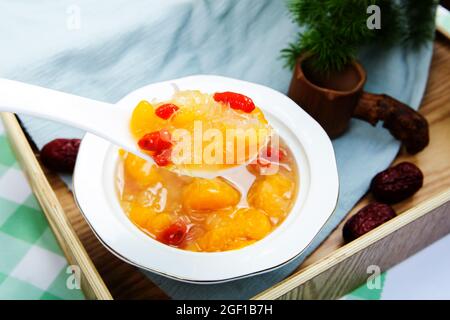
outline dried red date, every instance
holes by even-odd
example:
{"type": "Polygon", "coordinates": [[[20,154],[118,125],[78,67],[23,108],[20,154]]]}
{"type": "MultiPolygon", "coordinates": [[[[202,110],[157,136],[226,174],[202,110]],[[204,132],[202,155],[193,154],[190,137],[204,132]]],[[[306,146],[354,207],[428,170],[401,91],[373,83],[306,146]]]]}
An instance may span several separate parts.
{"type": "Polygon", "coordinates": [[[360,210],[345,223],[343,230],[343,234],[344,240],[348,242],[353,240],[374,229],[389,220],[396,216],[395,212],[389,205],[375,202],[368,205],[360,210]]]}
{"type": "Polygon", "coordinates": [[[64,173],[72,173],[75,165],[76,159],[78,152],[80,143],[80,139],[55,139],[45,145],[42,149],[40,153],[40,158],[43,164],[48,168],[54,171],[64,173]]]}
{"type": "Polygon", "coordinates": [[[423,175],[420,169],[412,163],[407,162],[403,162],[395,166],[379,173],[372,179],[371,186],[371,190],[375,199],[382,202],[391,204],[399,202],[411,196],[421,188],[423,184],[423,175]]]}

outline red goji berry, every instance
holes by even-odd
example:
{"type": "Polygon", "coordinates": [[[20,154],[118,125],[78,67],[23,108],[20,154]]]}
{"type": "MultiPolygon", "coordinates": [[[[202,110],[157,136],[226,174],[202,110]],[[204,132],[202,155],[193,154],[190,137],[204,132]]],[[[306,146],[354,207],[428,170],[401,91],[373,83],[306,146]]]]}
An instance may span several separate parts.
{"type": "Polygon", "coordinates": [[[257,163],[260,167],[264,167],[265,168],[270,167],[273,163],[277,164],[285,159],[285,157],[287,154],[285,150],[281,148],[277,148],[272,146],[268,146],[258,157],[257,159],[257,163]]]}
{"type": "Polygon", "coordinates": [[[157,154],[152,155],[152,157],[156,164],[161,167],[171,164],[171,154],[172,150],[170,147],[169,149],[165,149],[161,151],[156,153],[157,154]]]}
{"type": "Polygon", "coordinates": [[[273,163],[271,161],[263,157],[258,157],[257,160],[257,164],[261,167],[271,167],[269,166],[273,163]]]}
{"type": "Polygon", "coordinates": [[[228,104],[233,109],[241,110],[242,111],[248,113],[252,112],[255,108],[255,105],[251,98],[248,97],[242,94],[237,93],[233,92],[224,92],[220,93],[215,93],[213,97],[216,102],[220,102],[228,104]]]}
{"type": "Polygon", "coordinates": [[[267,157],[270,159],[280,161],[280,162],[284,160],[287,154],[285,150],[281,148],[277,148],[271,146],[267,148],[266,153],[267,157]]]}
{"type": "Polygon", "coordinates": [[[159,153],[163,150],[168,149],[172,147],[172,143],[170,141],[170,133],[165,130],[160,130],[162,131],[157,131],[146,134],[138,141],[138,144],[141,149],[145,150],[159,153]]]}
{"type": "Polygon", "coordinates": [[[181,244],[185,238],[187,233],[187,227],[185,223],[181,221],[178,221],[170,226],[162,232],[158,238],[159,241],[169,245],[176,246],[181,244]]]}
{"type": "Polygon", "coordinates": [[[179,107],[174,104],[168,103],[169,104],[164,104],[160,106],[155,110],[155,114],[159,117],[166,120],[170,118],[175,112],[179,110],[179,107]]]}

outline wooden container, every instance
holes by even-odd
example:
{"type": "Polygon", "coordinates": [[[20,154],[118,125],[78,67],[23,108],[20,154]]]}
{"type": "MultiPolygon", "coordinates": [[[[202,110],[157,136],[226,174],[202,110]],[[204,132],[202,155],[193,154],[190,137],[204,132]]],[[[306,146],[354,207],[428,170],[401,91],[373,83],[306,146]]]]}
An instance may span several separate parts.
{"type": "Polygon", "coordinates": [[[363,89],[366,79],[366,72],[360,63],[355,60],[345,66],[342,70],[329,73],[320,73],[311,66],[311,61],[308,55],[304,55],[299,58],[295,67],[288,92],[288,96],[315,119],[323,128],[332,139],[342,135],[347,129],[352,117],[366,121],[374,125],[379,121],[386,120],[385,127],[390,130],[393,136],[397,138],[404,137],[402,141],[406,144],[410,153],[416,153],[428,144],[429,137],[427,121],[413,109],[392,97],[382,94],[365,93],[363,89]],[[401,130],[391,119],[396,119],[400,115],[414,120],[414,125],[406,126],[401,130]]]}
{"type": "Polygon", "coordinates": [[[349,64],[342,70],[329,75],[325,74],[321,75],[314,72],[308,64],[308,56],[304,55],[299,58],[294,70],[288,93],[288,96],[300,106],[316,120],[324,129],[331,138],[337,137],[346,131],[361,94],[366,80],[366,73],[361,64],[355,61],[349,64]]]}
{"type": "MultiPolygon", "coordinates": [[[[450,232],[450,146],[448,139],[450,131],[450,46],[448,42],[436,42],[429,82],[421,111],[430,123],[431,143],[425,150],[412,157],[401,151],[395,162],[408,160],[416,164],[423,170],[425,176],[424,187],[411,198],[394,206],[399,216],[349,244],[344,244],[342,238],[342,228],[344,221],[325,241],[291,276],[265,291],[258,294],[254,299],[329,299],[338,298],[365,282],[368,278],[367,267],[371,265],[378,265],[383,271],[391,267],[450,232]]],[[[166,295],[134,267],[121,261],[104,248],[96,238],[76,207],[72,194],[58,177],[42,168],[16,117],[11,114],[2,114],[1,116],[11,143],[50,224],[70,264],[78,264],[82,271],[82,288],[89,299],[166,299],[166,295]]],[[[348,215],[347,219],[370,200],[370,196],[365,196],[348,215]]]]}

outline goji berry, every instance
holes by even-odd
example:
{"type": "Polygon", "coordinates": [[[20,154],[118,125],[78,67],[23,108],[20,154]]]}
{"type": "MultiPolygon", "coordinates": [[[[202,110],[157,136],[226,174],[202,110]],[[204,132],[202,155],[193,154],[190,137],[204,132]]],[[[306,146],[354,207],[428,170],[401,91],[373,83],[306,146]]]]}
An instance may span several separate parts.
{"type": "Polygon", "coordinates": [[[252,99],[242,94],[237,93],[233,92],[224,92],[220,93],[215,93],[213,97],[216,102],[220,102],[228,104],[233,109],[240,110],[244,112],[248,113],[252,112],[255,108],[255,104],[253,103],[252,99]]]}
{"type": "Polygon", "coordinates": [[[181,244],[185,238],[187,233],[187,227],[185,223],[181,221],[178,221],[170,226],[162,232],[158,238],[159,241],[169,245],[176,246],[181,244]]]}
{"type": "Polygon", "coordinates": [[[165,149],[156,153],[157,154],[152,155],[152,157],[156,164],[161,167],[169,165],[171,162],[171,154],[172,150],[170,147],[169,149],[165,149]]]}
{"type": "Polygon", "coordinates": [[[168,103],[169,104],[164,104],[160,106],[155,110],[155,114],[159,117],[166,120],[170,118],[175,112],[179,110],[179,107],[174,104],[168,103]]]}
{"type": "Polygon", "coordinates": [[[257,164],[261,167],[267,168],[271,166],[273,163],[277,164],[282,161],[283,161],[286,155],[287,155],[285,150],[280,148],[272,147],[274,146],[269,146],[258,156],[257,160],[257,164]]]}
{"type": "Polygon", "coordinates": [[[172,147],[172,143],[170,141],[170,133],[164,129],[160,131],[155,131],[144,135],[138,142],[139,147],[144,150],[158,153],[163,150],[168,149],[172,147]]]}
{"type": "Polygon", "coordinates": [[[266,155],[268,158],[269,159],[275,160],[280,162],[284,160],[287,154],[285,150],[281,148],[278,148],[271,146],[269,147],[268,147],[266,151],[266,155]]]}
{"type": "Polygon", "coordinates": [[[257,160],[257,164],[261,167],[268,167],[270,166],[272,162],[269,160],[263,157],[258,157],[257,160]]]}

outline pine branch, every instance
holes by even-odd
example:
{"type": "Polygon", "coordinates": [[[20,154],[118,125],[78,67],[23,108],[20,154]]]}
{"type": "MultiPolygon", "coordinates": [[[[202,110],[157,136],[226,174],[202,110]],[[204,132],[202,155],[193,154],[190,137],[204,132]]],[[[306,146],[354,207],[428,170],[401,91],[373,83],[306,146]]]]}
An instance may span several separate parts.
{"type": "Polygon", "coordinates": [[[376,4],[380,7],[381,17],[381,29],[375,31],[375,39],[378,44],[385,46],[391,46],[401,40],[407,28],[406,24],[402,15],[402,6],[395,1],[389,0],[379,0],[376,4]]]}
{"type": "Polygon", "coordinates": [[[298,58],[302,53],[302,48],[298,45],[299,41],[294,42],[296,43],[290,43],[288,48],[281,50],[281,58],[286,61],[284,66],[290,69],[294,69],[296,62],[298,58]]]}
{"type": "Polygon", "coordinates": [[[366,12],[367,6],[376,2],[373,0],[291,0],[288,5],[294,21],[300,25],[307,27],[306,31],[298,34],[297,41],[290,44],[290,46],[282,51],[282,56],[285,60],[287,66],[293,67],[297,58],[305,51],[313,55],[312,67],[323,72],[328,72],[342,69],[349,61],[355,57],[357,44],[370,37],[373,31],[368,29],[366,25],[366,12]]]}
{"type": "Polygon", "coordinates": [[[403,0],[402,5],[403,12],[405,19],[405,24],[407,27],[404,36],[404,41],[410,44],[416,49],[428,41],[433,39],[435,23],[434,19],[435,11],[435,6],[440,2],[437,0],[422,0],[418,1],[408,0],[403,0]]]}
{"type": "Polygon", "coordinates": [[[402,0],[399,6],[398,1],[386,0],[289,0],[288,8],[295,23],[306,28],[306,31],[298,33],[296,41],[290,44],[288,48],[282,50],[281,56],[286,62],[287,67],[293,68],[299,56],[306,52],[312,55],[312,67],[321,72],[328,72],[340,70],[355,57],[357,51],[361,46],[374,41],[386,45],[392,45],[401,41],[409,42],[416,46],[427,41],[432,38],[434,29],[434,6],[438,0],[402,0]],[[370,30],[367,26],[367,6],[377,4],[381,10],[381,30],[370,30]]]}

